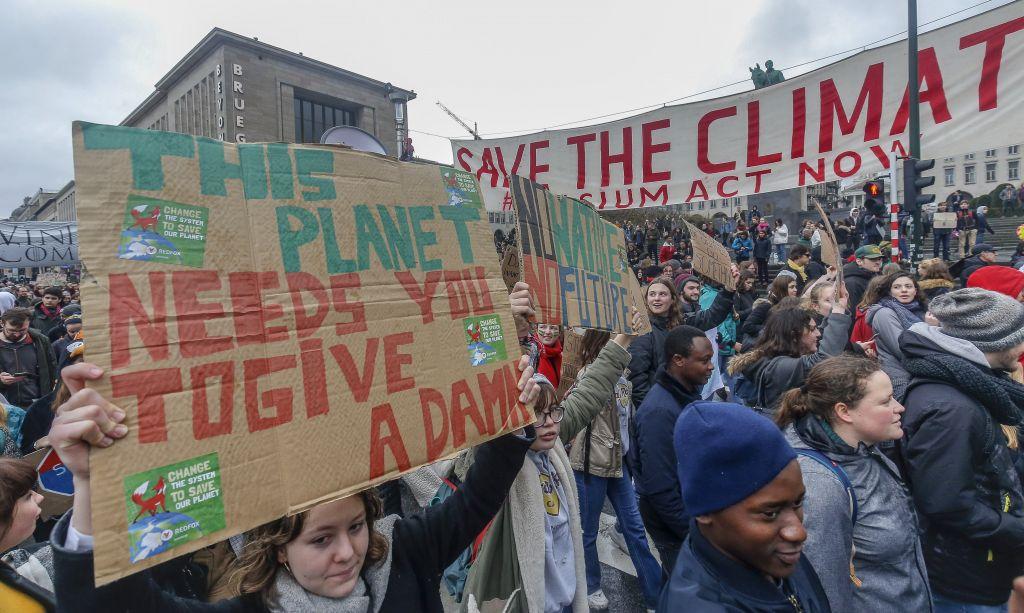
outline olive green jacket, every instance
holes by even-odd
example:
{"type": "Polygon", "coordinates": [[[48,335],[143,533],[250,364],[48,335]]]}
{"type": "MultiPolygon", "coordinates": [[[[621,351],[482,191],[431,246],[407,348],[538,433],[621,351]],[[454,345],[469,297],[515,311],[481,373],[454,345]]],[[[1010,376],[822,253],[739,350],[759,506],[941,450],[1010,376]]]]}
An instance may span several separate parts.
{"type": "MultiPolygon", "coordinates": [[[[491,525],[468,575],[462,606],[465,612],[471,594],[478,606],[496,599],[508,602],[507,612],[516,613],[543,613],[545,598],[544,578],[545,550],[545,512],[538,474],[533,462],[525,462],[512,487],[508,498],[491,525]]],[[[549,453],[549,458],[564,486],[568,500],[563,502],[569,510],[577,580],[576,596],[572,606],[574,613],[588,613],[586,582],[578,495],[568,457],[563,445],[585,428],[605,406],[630,358],[629,353],[616,343],[610,341],[592,364],[573,392],[562,402],[565,412],[560,427],[560,439],[549,453]]]]}

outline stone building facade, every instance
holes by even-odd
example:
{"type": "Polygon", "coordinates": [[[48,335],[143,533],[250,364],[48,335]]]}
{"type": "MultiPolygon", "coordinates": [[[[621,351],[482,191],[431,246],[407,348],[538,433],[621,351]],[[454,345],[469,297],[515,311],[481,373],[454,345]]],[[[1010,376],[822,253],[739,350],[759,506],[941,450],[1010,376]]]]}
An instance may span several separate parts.
{"type": "MultiPolygon", "coordinates": [[[[156,84],[155,91],[122,121],[121,125],[179,132],[215,138],[231,142],[318,142],[324,130],[337,125],[355,126],[375,136],[392,156],[400,155],[396,122],[396,107],[391,98],[414,99],[415,93],[257,40],[214,28],[156,84]]],[[[408,125],[407,111],[402,104],[403,121],[408,125]]]]}

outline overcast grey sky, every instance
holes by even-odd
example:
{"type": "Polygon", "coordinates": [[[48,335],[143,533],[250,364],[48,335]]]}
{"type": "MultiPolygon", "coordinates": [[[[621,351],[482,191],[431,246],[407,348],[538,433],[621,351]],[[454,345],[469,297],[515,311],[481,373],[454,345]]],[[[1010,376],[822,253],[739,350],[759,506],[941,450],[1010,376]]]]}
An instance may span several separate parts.
{"type": "MultiPolygon", "coordinates": [[[[161,2],[5,0],[0,35],[0,217],[5,217],[37,188],[60,189],[72,176],[70,125],[75,119],[117,124],[153,90],[153,84],[215,25],[417,92],[408,110],[412,130],[464,138],[465,132],[433,104],[440,100],[485,133],[528,131],[673,99],[742,79],[745,84],[701,97],[711,97],[749,88],[747,67],[770,58],[777,67],[786,67],[865,44],[906,29],[905,3],[894,0],[728,0],[716,2],[609,2],[602,0],[522,0],[512,3],[457,1],[414,2],[401,0],[383,5],[371,2],[188,1],[161,2]]],[[[918,3],[920,24],[975,4],[980,0],[925,0],[918,3]]],[[[450,163],[449,141],[414,132],[416,155],[450,163]]],[[[1005,4],[1009,0],[994,0],[923,29],[930,29],[1005,4]]],[[[785,72],[788,77],[821,66],[821,62],[785,72]]]]}

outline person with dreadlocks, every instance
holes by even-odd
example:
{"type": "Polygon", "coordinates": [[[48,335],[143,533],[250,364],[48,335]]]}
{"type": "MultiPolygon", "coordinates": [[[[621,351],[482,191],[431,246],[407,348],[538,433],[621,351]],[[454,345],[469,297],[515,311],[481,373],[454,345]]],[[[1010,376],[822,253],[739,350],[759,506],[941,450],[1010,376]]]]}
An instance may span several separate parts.
{"type": "Polygon", "coordinates": [[[916,322],[900,337],[904,368],[911,376],[904,402],[902,460],[918,513],[925,528],[922,541],[936,611],[1004,611],[1013,580],[1024,566],[1024,492],[1007,439],[999,425],[1020,426],[1024,421],[1024,386],[1011,380],[1007,373],[1015,370],[1024,348],[1024,306],[1012,298],[981,288],[965,288],[934,298],[929,311],[938,321],[938,327],[916,322]]]}

